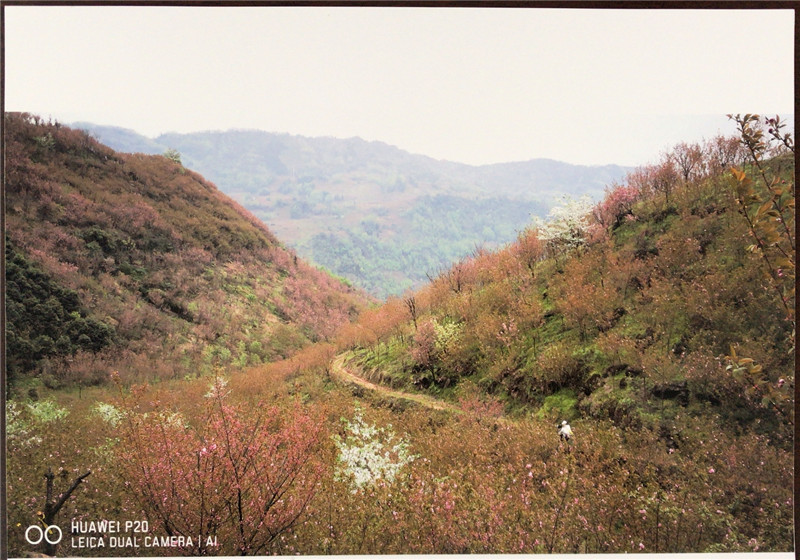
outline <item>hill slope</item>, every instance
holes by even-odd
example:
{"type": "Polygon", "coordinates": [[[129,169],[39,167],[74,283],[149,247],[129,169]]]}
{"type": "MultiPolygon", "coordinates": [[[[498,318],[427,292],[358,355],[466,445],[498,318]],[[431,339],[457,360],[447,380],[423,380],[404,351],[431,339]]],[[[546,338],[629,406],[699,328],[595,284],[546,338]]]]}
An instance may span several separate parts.
{"type": "Polygon", "coordinates": [[[5,116],[7,261],[8,373],[12,381],[27,373],[39,374],[49,384],[58,385],[69,381],[100,382],[115,368],[124,377],[140,379],[196,376],[216,366],[244,366],[288,356],[310,342],[327,338],[366,302],[366,296],[308,265],[281,244],[262,223],[197,174],[164,157],[116,153],[80,132],[27,115],[9,114],[5,116]]]}
{"type": "Polygon", "coordinates": [[[604,186],[622,177],[626,169],[614,165],[590,167],[543,160],[481,166],[470,166],[412,154],[380,142],[367,142],[361,139],[311,138],[249,130],[162,135],[152,140],[129,130],[81,123],[77,124],[119,150],[161,153],[168,148],[178,149],[186,166],[198,170],[266,223],[302,255],[382,297],[422,285],[428,277],[466,255],[477,246],[498,247],[510,241],[530,222],[531,214],[542,216],[563,193],[601,198],[604,186]]]}
{"type": "MultiPolygon", "coordinates": [[[[559,497],[543,508],[559,506],[543,524],[555,536],[561,513],[575,504],[569,536],[577,542],[603,535],[598,549],[668,551],[793,550],[792,448],[794,443],[795,331],[794,306],[794,153],[774,156],[765,130],[757,135],[749,123],[742,136],[757,157],[744,162],[740,153],[722,159],[707,146],[685,175],[677,165],[687,146],[680,146],[662,163],[637,170],[587,216],[571,211],[555,213],[552,221],[522,234],[517,242],[498,252],[480,252],[441,273],[428,287],[367,312],[339,340],[349,350],[344,368],[403,393],[417,391],[455,402],[488,424],[503,410],[522,425],[551,425],[552,433],[536,437],[555,440],[555,427],[567,418],[575,430],[574,455],[577,467],[559,469],[559,497]],[[624,516],[630,514],[642,532],[614,542],[625,530],[624,516]],[[619,468],[628,472],[626,481],[606,486],[619,468]],[[564,500],[575,480],[585,488],[564,500]],[[684,521],[693,536],[676,538],[684,521]],[[593,512],[611,513],[599,523],[593,512]],[[763,469],[775,458],[770,475],[763,469]]],[[[508,478],[487,515],[526,494],[510,491],[526,474],[508,478]]],[[[463,500],[483,480],[466,469],[457,478],[463,500]]],[[[528,473],[536,482],[536,462],[525,447],[528,473]]],[[[540,469],[559,461],[544,451],[540,469]]],[[[548,481],[539,479],[534,494],[546,493],[548,481]]],[[[472,460],[467,453],[453,467],[472,460]]]]}
{"type": "Polygon", "coordinates": [[[790,155],[750,162],[747,173],[727,170],[713,150],[703,150],[703,161],[684,177],[675,166],[683,148],[679,147],[662,164],[641,168],[586,216],[572,210],[555,213],[552,222],[524,232],[515,243],[497,252],[478,252],[445,271],[419,292],[361,316],[361,326],[352,329],[350,346],[355,349],[359,368],[373,372],[373,379],[398,388],[424,390],[447,396],[463,383],[474,384],[502,399],[510,409],[533,410],[542,418],[579,417],[610,420],[622,427],[655,430],[668,442],[680,439],[677,417],[685,410],[732,430],[750,430],[769,435],[775,446],[791,445],[793,416],[794,348],[794,162],[790,155]]]}

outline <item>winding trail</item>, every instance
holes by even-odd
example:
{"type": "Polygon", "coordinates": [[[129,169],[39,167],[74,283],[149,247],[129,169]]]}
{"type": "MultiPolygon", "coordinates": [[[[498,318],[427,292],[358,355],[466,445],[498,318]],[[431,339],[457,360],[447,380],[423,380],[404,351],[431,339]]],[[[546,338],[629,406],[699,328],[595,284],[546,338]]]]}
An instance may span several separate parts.
{"type": "Polygon", "coordinates": [[[331,364],[331,373],[334,378],[342,382],[357,385],[365,389],[376,392],[384,396],[399,399],[408,400],[434,410],[445,410],[459,413],[463,412],[460,408],[450,403],[425,395],[394,390],[371,382],[358,375],[355,371],[353,366],[346,366],[345,361],[348,354],[340,354],[334,358],[331,364]]]}

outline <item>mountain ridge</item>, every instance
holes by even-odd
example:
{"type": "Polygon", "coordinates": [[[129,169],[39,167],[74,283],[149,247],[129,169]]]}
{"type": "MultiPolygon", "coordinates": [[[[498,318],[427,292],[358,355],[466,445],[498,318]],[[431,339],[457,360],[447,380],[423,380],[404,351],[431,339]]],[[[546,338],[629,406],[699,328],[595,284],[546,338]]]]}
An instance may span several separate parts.
{"type": "Polygon", "coordinates": [[[563,195],[601,197],[607,185],[620,179],[629,169],[619,166],[577,166],[547,159],[475,166],[413,154],[386,143],[358,138],[309,137],[249,129],[192,133],[168,133],[149,139],[130,130],[78,124],[119,150],[145,150],[159,154],[170,148],[179,151],[185,166],[196,169],[267,224],[299,254],[381,297],[398,294],[423,284],[427,276],[467,255],[475,246],[498,247],[513,240],[529,224],[532,216],[543,217],[563,195]],[[429,213],[433,199],[435,210],[450,227],[417,231],[414,216],[429,213]],[[508,214],[508,218],[489,222],[483,216],[485,210],[495,215],[508,214]],[[418,238],[435,238],[437,243],[419,247],[418,238]],[[379,262],[369,256],[382,254],[379,262]],[[453,204],[443,204],[443,195],[453,204]]]}
{"type": "MultiPolygon", "coordinates": [[[[597,168],[617,168],[630,169],[630,166],[619,165],[614,163],[596,164],[587,164],[570,162],[549,157],[535,157],[477,164],[442,158],[438,158],[422,153],[414,152],[382,140],[368,140],[359,136],[350,136],[344,137],[329,135],[312,136],[287,132],[278,132],[248,127],[236,127],[221,129],[206,129],[187,132],[168,131],[153,135],[148,135],[131,128],[113,125],[107,125],[99,124],[88,121],[74,121],[65,124],[70,127],[84,130],[99,137],[112,137],[116,135],[120,138],[129,138],[132,143],[151,144],[153,150],[159,149],[163,150],[172,146],[162,140],[175,137],[209,135],[224,135],[230,133],[251,133],[262,134],[280,138],[293,138],[297,139],[331,141],[347,143],[360,143],[395,150],[412,157],[424,158],[434,162],[472,168],[482,168],[539,162],[551,162],[573,167],[592,169],[597,168]]],[[[152,152],[153,156],[162,152],[152,152]]],[[[127,151],[121,148],[117,151],[127,151]]]]}

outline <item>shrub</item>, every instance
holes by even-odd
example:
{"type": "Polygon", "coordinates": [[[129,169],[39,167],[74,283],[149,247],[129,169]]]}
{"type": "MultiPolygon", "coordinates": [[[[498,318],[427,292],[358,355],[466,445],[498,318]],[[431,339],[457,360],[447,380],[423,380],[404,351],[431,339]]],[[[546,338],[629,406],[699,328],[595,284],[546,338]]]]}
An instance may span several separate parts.
{"type": "Polygon", "coordinates": [[[212,552],[226,554],[262,554],[274,549],[276,539],[294,526],[315,494],[322,467],[315,457],[322,435],[320,423],[295,405],[284,410],[274,406],[258,406],[252,411],[229,403],[223,382],[212,385],[204,405],[205,413],[192,425],[168,412],[138,413],[135,405],[127,410],[119,431],[121,439],[119,468],[124,471],[126,484],[152,522],[158,522],[171,535],[198,536],[197,540],[189,540],[180,552],[196,555],[212,552]],[[220,548],[210,549],[207,539],[216,535],[220,548]]]}

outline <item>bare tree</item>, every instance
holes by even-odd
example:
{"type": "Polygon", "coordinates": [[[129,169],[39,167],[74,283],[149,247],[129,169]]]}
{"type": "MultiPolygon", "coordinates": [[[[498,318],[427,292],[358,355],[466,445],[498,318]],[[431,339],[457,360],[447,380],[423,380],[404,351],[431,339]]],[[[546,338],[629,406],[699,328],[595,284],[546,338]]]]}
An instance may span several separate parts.
{"type": "Polygon", "coordinates": [[[410,314],[416,331],[418,327],[417,326],[417,314],[416,297],[412,294],[407,297],[403,300],[410,314]]]}

